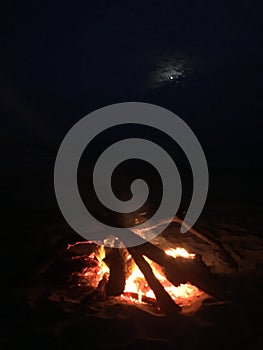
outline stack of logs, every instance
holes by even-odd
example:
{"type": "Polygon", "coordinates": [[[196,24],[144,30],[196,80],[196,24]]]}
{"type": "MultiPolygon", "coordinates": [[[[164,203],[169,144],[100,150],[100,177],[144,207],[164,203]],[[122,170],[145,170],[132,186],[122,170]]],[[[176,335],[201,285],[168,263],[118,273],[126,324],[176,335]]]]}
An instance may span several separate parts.
{"type": "MultiPolygon", "coordinates": [[[[141,244],[139,245],[127,248],[113,248],[105,247],[106,255],[104,259],[110,270],[110,274],[108,279],[104,278],[101,281],[97,289],[97,293],[106,296],[117,296],[123,293],[125,285],[127,266],[127,256],[129,253],[143,274],[149,286],[153,291],[160,309],[167,314],[179,312],[180,308],[169,295],[154,274],[151,267],[144,257],[145,256],[162,267],[166,277],[175,287],[183,283],[189,282],[208,294],[212,297],[221,300],[226,299],[227,295],[226,289],[226,285],[221,277],[212,273],[204,263],[198,254],[195,259],[189,259],[181,257],[174,258],[166,254],[163,250],[149,242],[140,238],[141,244]]],[[[65,250],[65,240],[61,243],[58,243],[54,253],[39,266],[29,277],[30,282],[49,268],[65,250]]],[[[96,250],[96,246],[98,247],[94,242],[85,247],[86,257],[88,251],[96,250]]],[[[135,240],[139,237],[134,233],[130,231],[130,238],[135,240]]]]}
{"type": "MultiPolygon", "coordinates": [[[[163,250],[147,241],[144,241],[143,244],[133,247],[127,248],[129,253],[143,274],[149,286],[154,292],[160,310],[166,314],[174,313],[180,311],[180,308],[174,301],[164,288],[160,282],[155,276],[151,267],[144,257],[145,256],[162,267],[167,278],[174,286],[189,282],[213,297],[221,300],[225,298],[224,285],[218,276],[214,275],[203,262],[200,256],[196,255],[196,259],[189,259],[181,257],[174,258],[166,254],[163,250]]],[[[127,257],[124,253],[124,248],[106,248],[106,256],[104,260],[109,267],[110,273],[108,282],[105,287],[107,296],[116,296],[123,293],[125,286],[127,257]]]]}

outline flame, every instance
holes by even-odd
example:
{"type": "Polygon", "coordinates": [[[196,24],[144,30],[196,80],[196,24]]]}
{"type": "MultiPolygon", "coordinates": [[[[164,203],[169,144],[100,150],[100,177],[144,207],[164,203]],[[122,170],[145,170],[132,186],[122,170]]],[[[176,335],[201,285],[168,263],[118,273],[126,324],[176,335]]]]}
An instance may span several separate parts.
{"type": "Polygon", "coordinates": [[[95,255],[99,262],[101,270],[102,276],[106,273],[109,273],[109,269],[105,262],[103,260],[105,257],[105,250],[103,245],[99,245],[101,246],[98,246],[97,250],[95,254],[95,255]]]}
{"type": "MultiPolygon", "coordinates": [[[[163,286],[165,290],[169,293],[172,298],[178,305],[183,306],[190,302],[193,297],[199,297],[203,292],[199,290],[196,286],[194,286],[190,283],[181,284],[176,287],[171,283],[167,279],[161,268],[156,264],[146,257],[144,257],[150,265],[156,277],[160,282],[163,286]]],[[[126,283],[124,293],[134,293],[138,295],[138,302],[141,302],[143,296],[150,298],[155,299],[154,292],[150,288],[147,283],[144,276],[135,263],[132,270],[132,271],[128,278],[126,279],[126,283]]],[[[176,248],[170,248],[164,251],[166,254],[171,256],[175,258],[178,257],[182,257],[190,259],[195,259],[195,254],[189,253],[183,248],[178,247],[176,248]]]]}
{"type": "Polygon", "coordinates": [[[182,257],[186,258],[193,259],[195,258],[195,254],[189,253],[188,253],[186,249],[179,247],[175,248],[177,249],[172,248],[166,249],[165,252],[166,254],[175,258],[178,257],[182,257]]]}

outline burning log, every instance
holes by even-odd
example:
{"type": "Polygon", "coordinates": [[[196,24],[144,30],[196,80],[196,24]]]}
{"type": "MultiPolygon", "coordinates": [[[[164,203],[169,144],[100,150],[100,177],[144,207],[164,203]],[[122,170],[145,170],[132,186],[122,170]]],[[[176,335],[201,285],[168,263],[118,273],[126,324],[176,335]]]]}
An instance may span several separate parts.
{"type": "Polygon", "coordinates": [[[219,240],[209,237],[203,233],[201,233],[197,231],[193,228],[191,227],[181,219],[179,217],[175,217],[172,222],[176,222],[183,226],[193,235],[207,243],[211,245],[211,246],[215,245],[219,249],[221,254],[224,259],[233,269],[238,270],[238,266],[237,262],[233,259],[231,255],[224,247],[219,240]]]}
{"type": "Polygon", "coordinates": [[[224,299],[226,295],[223,284],[216,275],[212,274],[208,267],[204,264],[200,256],[197,256],[195,260],[178,257],[176,259],[171,256],[167,255],[163,250],[147,241],[143,241],[146,243],[137,246],[133,248],[138,254],[143,255],[160,265],[164,268],[167,278],[173,285],[177,286],[181,283],[189,282],[193,284],[208,294],[215,297],[220,299],[224,299]]]}
{"type": "MultiPolygon", "coordinates": [[[[208,244],[212,247],[214,247],[219,250],[221,256],[224,261],[227,262],[230,267],[235,270],[238,270],[238,265],[231,255],[225,248],[221,242],[208,234],[202,233],[189,226],[185,221],[181,219],[177,216],[175,216],[172,220],[171,218],[159,221],[158,224],[157,224],[153,226],[149,226],[143,229],[139,229],[141,233],[144,233],[153,229],[154,229],[159,226],[164,225],[171,222],[177,223],[181,226],[187,229],[188,234],[189,233],[208,244]]],[[[136,228],[136,227],[130,230],[134,232],[134,234],[138,232],[136,228]]]]}
{"type": "Polygon", "coordinates": [[[153,291],[155,295],[158,304],[161,310],[166,314],[170,314],[175,315],[175,313],[180,311],[182,309],[177,305],[176,305],[171,296],[167,293],[162,285],[159,281],[155,276],[150,266],[140,253],[139,254],[135,248],[128,248],[128,250],[132,256],[135,262],[145,277],[148,284],[153,291]]]}
{"type": "Polygon", "coordinates": [[[122,294],[125,287],[126,269],[126,262],[125,249],[115,248],[105,248],[106,252],[106,256],[104,259],[104,261],[110,269],[110,273],[108,283],[106,287],[106,296],[117,296],[122,294]]]}
{"type": "Polygon", "coordinates": [[[94,299],[99,300],[106,300],[107,294],[106,289],[108,282],[108,280],[105,274],[99,283],[99,284],[97,288],[94,292],[92,296],[94,299]]]}

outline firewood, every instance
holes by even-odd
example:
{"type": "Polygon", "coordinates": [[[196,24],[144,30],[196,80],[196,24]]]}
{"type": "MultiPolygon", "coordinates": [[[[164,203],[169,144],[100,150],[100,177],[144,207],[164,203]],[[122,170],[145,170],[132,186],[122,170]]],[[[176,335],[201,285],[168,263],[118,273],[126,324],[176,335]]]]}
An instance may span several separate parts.
{"type": "Polygon", "coordinates": [[[106,290],[107,286],[108,280],[105,274],[99,283],[99,284],[97,288],[92,295],[92,298],[102,301],[102,300],[106,300],[107,294],[106,290]]]}
{"type": "Polygon", "coordinates": [[[110,272],[108,283],[106,287],[106,292],[107,296],[117,296],[122,294],[125,287],[126,271],[126,259],[125,254],[123,249],[117,248],[105,248],[106,252],[106,257],[104,258],[104,262],[109,266],[110,272]]]}
{"type": "Polygon", "coordinates": [[[226,292],[225,287],[220,278],[211,272],[207,266],[205,265],[200,256],[196,256],[196,259],[190,259],[178,257],[176,258],[169,256],[161,249],[151,243],[144,240],[144,243],[133,248],[139,254],[144,255],[164,268],[165,275],[170,282],[176,286],[177,286],[181,283],[189,282],[196,286],[200,289],[214,297],[221,299],[226,299],[226,292]]]}
{"type": "MultiPolygon", "coordinates": [[[[238,265],[231,255],[225,248],[220,241],[203,232],[202,233],[191,227],[183,220],[177,216],[173,217],[175,218],[170,218],[163,220],[159,221],[156,225],[145,227],[146,228],[140,230],[141,233],[144,233],[148,231],[156,228],[162,225],[166,225],[168,223],[172,222],[177,223],[183,227],[187,229],[187,232],[208,244],[212,247],[214,246],[218,249],[223,260],[228,263],[231,268],[235,270],[238,270],[238,265]]],[[[137,233],[136,226],[130,230],[133,231],[131,232],[137,233]]]]}
{"type": "Polygon", "coordinates": [[[149,264],[137,250],[136,248],[128,248],[128,250],[132,256],[135,262],[143,274],[149,286],[153,291],[155,295],[156,299],[161,311],[168,315],[178,313],[181,309],[173,300],[156,277],[155,276],[149,264]]]}
{"type": "Polygon", "coordinates": [[[173,218],[173,222],[179,223],[180,225],[185,227],[190,233],[198,238],[211,245],[212,246],[216,246],[219,250],[223,258],[233,269],[238,270],[238,265],[231,255],[224,247],[220,241],[214,238],[208,236],[203,233],[201,233],[188,225],[186,222],[178,217],[173,218]]]}

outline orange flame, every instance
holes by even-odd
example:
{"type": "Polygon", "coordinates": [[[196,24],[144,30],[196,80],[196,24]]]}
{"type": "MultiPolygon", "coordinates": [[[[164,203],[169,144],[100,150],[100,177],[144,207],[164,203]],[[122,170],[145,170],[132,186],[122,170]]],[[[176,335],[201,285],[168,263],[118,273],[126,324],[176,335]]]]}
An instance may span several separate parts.
{"type": "MultiPolygon", "coordinates": [[[[198,288],[189,283],[181,284],[176,287],[168,281],[166,277],[161,268],[156,264],[146,257],[144,257],[150,265],[155,275],[163,286],[164,288],[170,295],[175,302],[181,306],[185,305],[189,302],[191,298],[195,297],[199,297],[202,293],[198,288]]],[[[124,292],[129,293],[136,293],[138,296],[138,301],[141,302],[142,296],[155,299],[154,292],[150,288],[147,283],[144,276],[136,264],[134,264],[132,272],[128,278],[127,278],[124,292]]],[[[170,248],[164,251],[166,254],[171,256],[175,258],[178,257],[182,257],[190,259],[194,259],[196,254],[189,253],[183,248],[178,247],[176,248],[170,248]]]]}
{"type": "Polygon", "coordinates": [[[189,253],[183,248],[179,247],[175,248],[177,249],[172,248],[166,249],[165,252],[166,254],[175,258],[177,257],[181,257],[186,258],[193,259],[195,258],[195,254],[189,253]]]}

